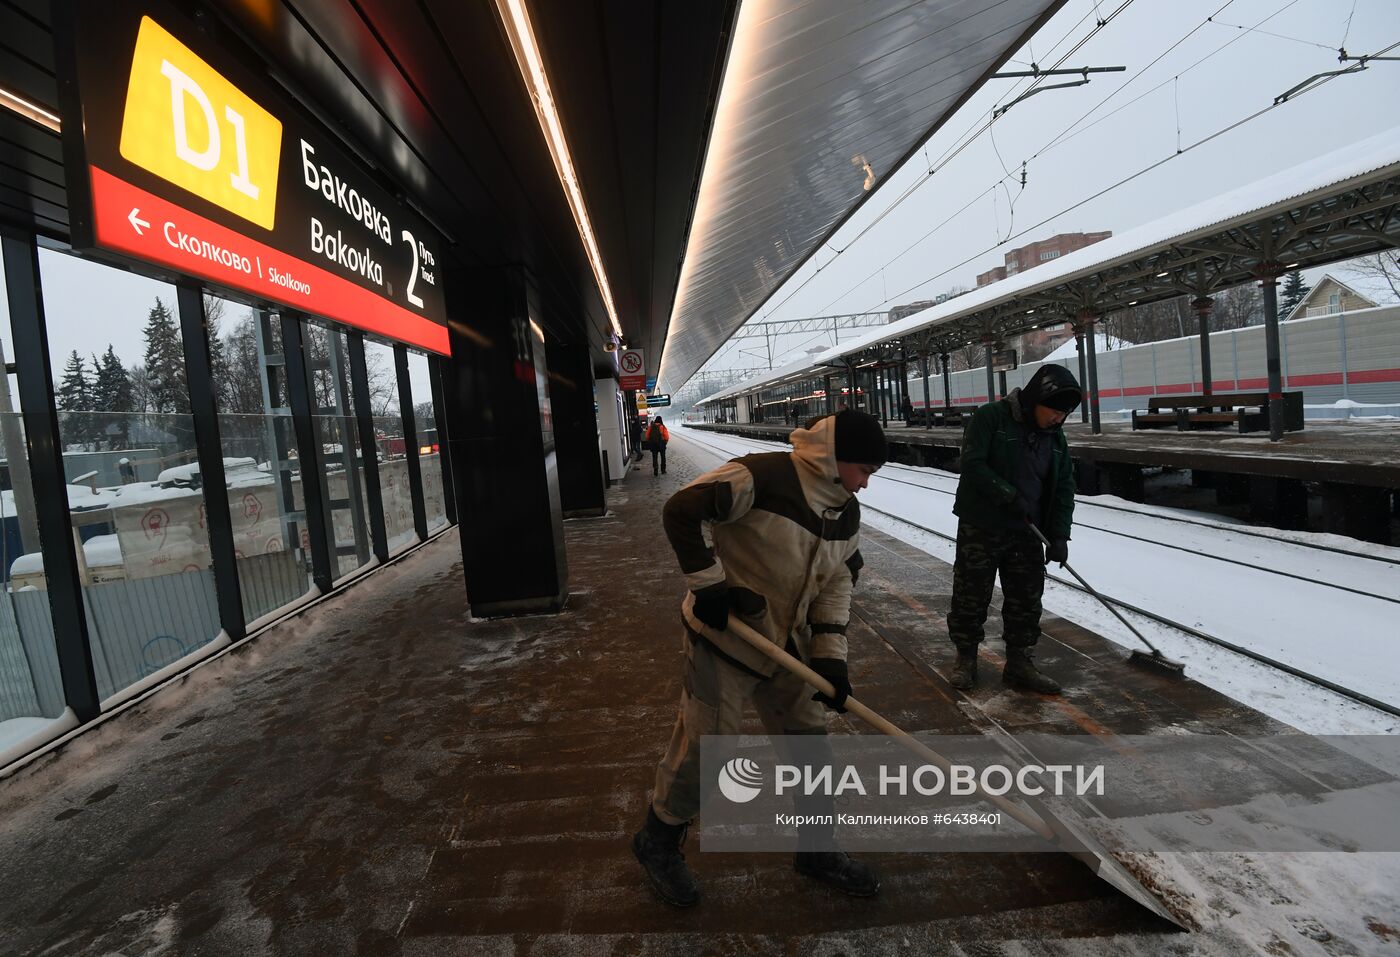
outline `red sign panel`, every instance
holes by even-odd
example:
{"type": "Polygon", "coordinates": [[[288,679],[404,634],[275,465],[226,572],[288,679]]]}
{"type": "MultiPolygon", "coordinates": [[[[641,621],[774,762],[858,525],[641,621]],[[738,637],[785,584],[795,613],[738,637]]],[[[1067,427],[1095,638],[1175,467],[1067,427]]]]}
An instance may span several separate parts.
{"type": "Polygon", "coordinates": [[[306,312],[331,317],[353,317],[352,323],[364,330],[439,353],[449,352],[447,328],[377,296],[361,286],[224,227],[132,185],[95,167],[91,167],[93,220],[97,241],[100,246],[174,268],[178,271],[273,300],[289,303],[306,312]]]}

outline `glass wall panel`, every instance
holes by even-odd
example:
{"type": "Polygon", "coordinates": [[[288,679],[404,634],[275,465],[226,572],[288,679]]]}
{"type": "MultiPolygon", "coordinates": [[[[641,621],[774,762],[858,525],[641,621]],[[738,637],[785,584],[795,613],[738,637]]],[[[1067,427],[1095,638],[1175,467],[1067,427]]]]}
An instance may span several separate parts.
{"type": "MultiPolygon", "coordinates": [[[[0,752],[8,751],[32,736],[41,735],[64,710],[65,704],[47,595],[42,590],[14,580],[15,573],[42,572],[39,529],[16,375],[4,375],[0,396],[0,572],[5,586],[0,608],[0,752]]],[[[14,362],[8,303],[0,275],[0,345],[4,362],[14,362]]]]}
{"type": "Polygon", "coordinates": [[[415,427],[420,456],[424,503],[429,533],[446,525],[447,519],[436,416],[432,398],[429,360],[426,355],[408,351],[408,362],[414,407],[415,427]]]}
{"type": "Polygon", "coordinates": [[[412,502],[407,465],[404,432],[393,351],[389,346],[366,340],[366,361],[369,374],[372,410],[378,448],[380,480],[389,554],[402,550],[418,540],[413,524],[412,502]]]}
{"type": "MultiPolygon", "coordinates": [[[[176,290],[172,286],[57,252],[39,251],[62,445],[89,633],[99,695],[103,700],[213,641],[221,632],[176,302],[176,290]]],[[[11,571],[13,586],[45,588],[43,566],[36,561],[11,571]]]]}
{"type": "Polygon", "coordinates": [[[244,619],[250,624],[305,595],[311,589],[311,562],[302,497],[300,460],[286,389],[280,318],[275,314],[206,295],[205,300],[226,481],[244,619]]]}
{"type": "Polygon", "coordinates": [[[308,370],[312,380],[311,399],[314,409],[314,427],[321,449],[328,531],[334,579],[344,577],[369,562],[372,555],[364,471],[354,407],[346,336],[344,332],[307,323],[303,332],[308,370]]]}

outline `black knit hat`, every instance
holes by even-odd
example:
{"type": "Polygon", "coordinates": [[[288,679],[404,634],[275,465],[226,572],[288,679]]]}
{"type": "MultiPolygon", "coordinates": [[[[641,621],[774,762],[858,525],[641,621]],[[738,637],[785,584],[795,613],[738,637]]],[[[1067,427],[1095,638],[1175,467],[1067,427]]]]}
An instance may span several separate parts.
{"type": "Polygon", "coordinates": [[[835,458],[839,461],[880,466],[887,461],[887,448],[885,436],[878,420],[866,413],[852,409],[847,409],[835,414],[835,458]]]}
{"type": "Polygon", "coordinates": [[[1082,401],[1082,392],[1073,375],[1062,366],[1051,363],[1041,366],[1021,391],[1028,405],[1043,405],[1069,415],[1082,401]]]}

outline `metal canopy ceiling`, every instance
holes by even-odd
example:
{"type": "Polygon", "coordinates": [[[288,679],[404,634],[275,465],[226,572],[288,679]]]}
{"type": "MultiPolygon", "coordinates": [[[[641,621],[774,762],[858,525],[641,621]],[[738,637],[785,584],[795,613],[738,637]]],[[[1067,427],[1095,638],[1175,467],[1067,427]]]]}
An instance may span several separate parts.
{"type": "Polygon", "coordinates": [[[1047,264],[977,289],[814,356],[715,394],[699,404],[760,392],[779,383],[875,360],[946,351],[988,337],[1003,339],[1042,325],[1076,320],[1083,312],[1093,316],[1185,295],[1203,296],[1253,280],[1259,267],[1270,264],[1308,269],[1400,246],[1400,126],[1386,132],[1074,252],[1047,264]]]}
{"type": "Polygon", "coordinates": [[[866,199],[867,164],[876,184],[889,175],[1063,4],[1064,0],[791,0],[745,0],[741,6],[660,371],[661,388],[674,393],[866,199]]]}

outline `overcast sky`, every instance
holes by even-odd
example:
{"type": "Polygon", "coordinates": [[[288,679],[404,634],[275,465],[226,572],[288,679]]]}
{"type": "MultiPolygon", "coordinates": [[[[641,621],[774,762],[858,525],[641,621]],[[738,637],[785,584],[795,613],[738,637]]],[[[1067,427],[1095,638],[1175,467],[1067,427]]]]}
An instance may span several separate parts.
{"type": "MultiPolygon", "coordinates": [[[[923,155],[883,182],[874,198],[829,244],[843,249],[914,181],[927,182],[838,257],[824,248],[772,298],[752,321],[887,310],[898,303],[928,298],[956,286],[974,287],[977,274],[1002,263],[1005,251],[1062,232],[1109,230],[1118,233],[1350,144],[1400,123],[1400,62],[1378,62],[1364,71],[1340,77],[1061,216],[1055,214],[1178,150],[1184,148],[1271,104],[1275,97],[1316,73],[1338,69],[1338,46],[1355,55],[1374,52],[1400,40],[1400,0],[1355,0],[1327,0],[1134,0],[1063,66],[1126,66],[1126,73],[1095,76],[1087,86],[1041,93],[1011,109],[984,134],[931,178],[923,155]],[[1103,101],[1071,134],[1047,150],[1045,145],[1103,101]],[[1027,159],[1027,186],[1021,191],[1018,167],[1027,159]],[[1194,29],[1191,35],[1143,73],[1138,73],[1194,29]],[[1016,179],[989,192],[1007,169],[1016,179]]],[[[1024,69],[1033,58],[1044,68],[1093,28],[1096,10],[1107,18],[1124,0],[1071,0],[1005,69],[1024,69]]],[[[934,163],[1029,81],[992,80],[927,144],[926,155],[934,163]]],[[[727,344],[704,368],[767,367],[762,338],[727,344]]],[[[785,336],[773,365],[794,361],[814,345],[831,345],[830,336],[785,336]]]]}

